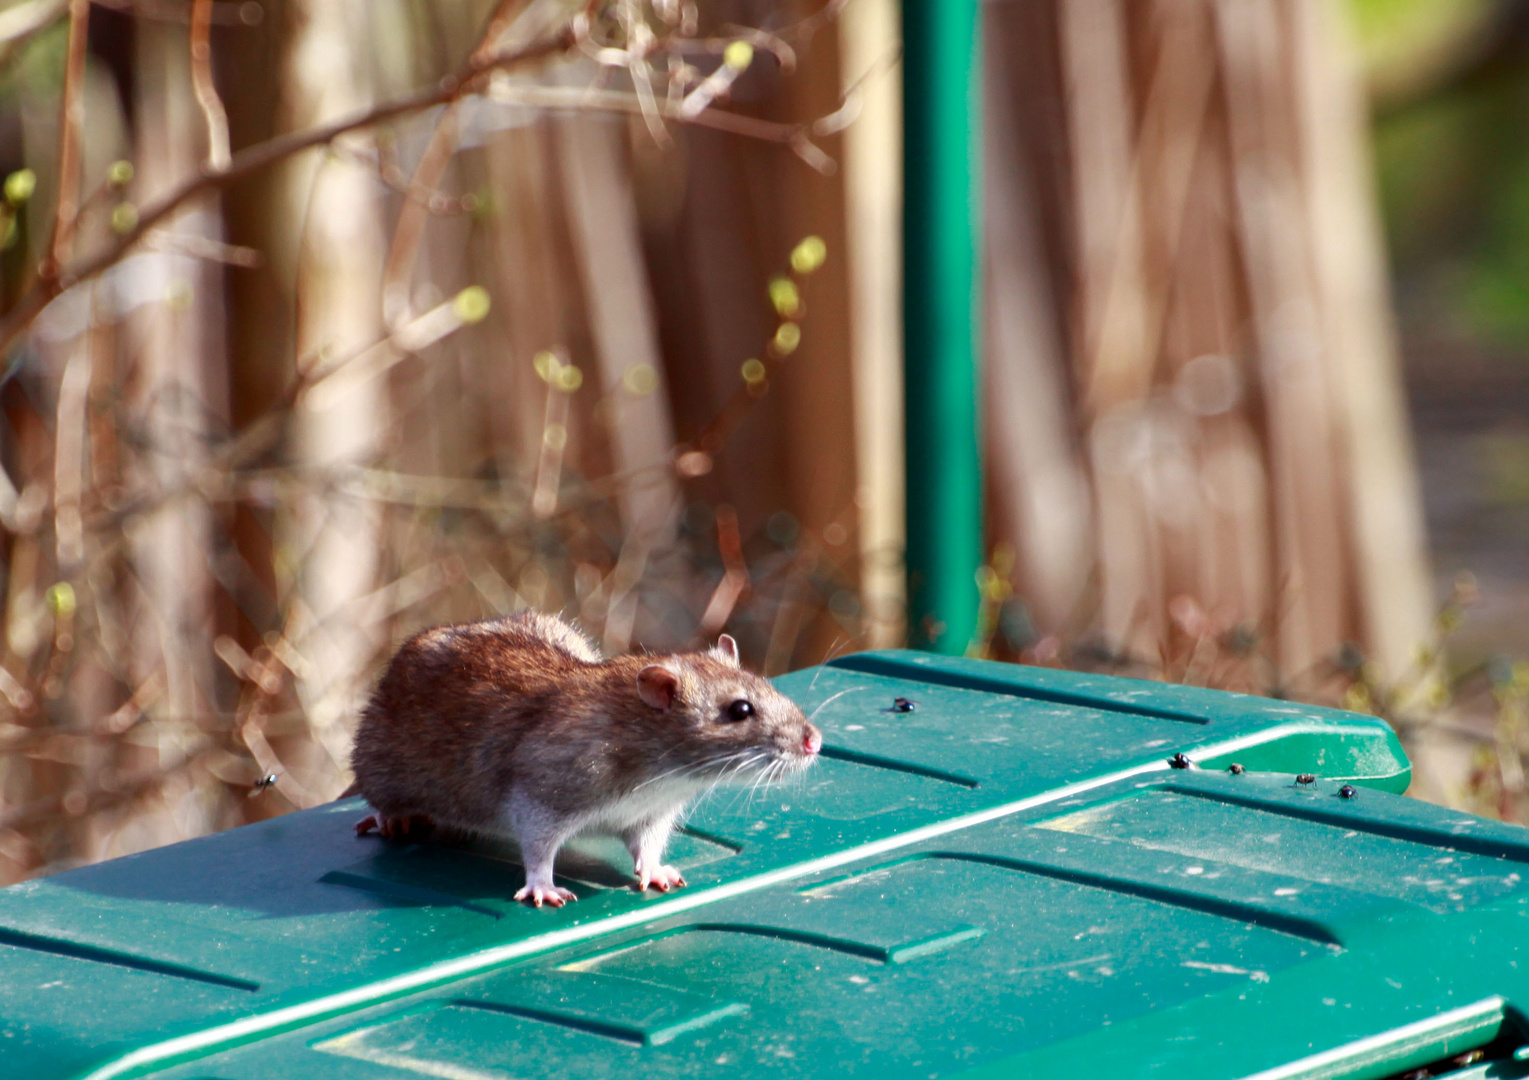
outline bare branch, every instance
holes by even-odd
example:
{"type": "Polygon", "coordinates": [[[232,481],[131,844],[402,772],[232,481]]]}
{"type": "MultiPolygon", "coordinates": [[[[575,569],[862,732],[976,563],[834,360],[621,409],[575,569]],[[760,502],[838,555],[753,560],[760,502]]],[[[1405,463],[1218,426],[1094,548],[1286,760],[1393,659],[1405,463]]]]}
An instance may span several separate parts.
{"type": "Polygon", "coordinates": [[[228,169],[230,158],[229,130],[226,113],[214,81],[209,42],[213,0],[194,0],[191,14],[190,29],[190,49],[192,82],[195,96],[205,116],[208,132],[207,168],[211,171],[228,169]]]}
{"type": "Polygon", "coordinates": [[[144,246],[153,250],[179,253],[206,260],[244,268],[255,268],[261,266],[264,260],[261,252],[253,248],[225,243],[201,236],[178,233],[167,230],[158,230],[147,235],[144,240],[144,246]]]}
{"type": "Polygon", "coordinates": [[[42,273],[43,278],[54,278],[68,258],[79,208],[80,137],[83,118],[82,86],[84,74],[90,0],[69,0],[70,22],[64,79],[61,96],[58,166],[58,189],[52,243],[42,273]]]}
{"type": "MultiPolygon", "coordinates": [[[[382,284],[382,308],[384,325],[394,331],[413,316],[409,296],[409,283],[429,213],[430,202],[409,197],[401,208],[383,271],[382,284]]],[[[430,140],[409,184],[409,191],[437,189],[456,150],[460,129],[458,104],[454,102],[445,108],[435,126],[430,140]]]]}
{"type": "MultiPolygon", "coordinates": [[[[384,267],[382,283],[382,307],[384,324],[392,331],[413,317],[409,296],[409,283],[431,205],[429,201],[410,197],[402,206],[384,267]]],[[[456,150],[460,131],[459,103],[453,101],[442,112],[408,187],[409,192],[437,189],[456,150]]],[[[496,43],[508,29],[523,0],[500,0],[488,21],[477,45],[470,56],[469,63],[482,63],[492,56],[496,43]]]]}
{"type": "Polygon", "coordinates": [[[535,85],[501,84],[493,87],[489,93],[493,99],[519,105],[576,111],[614,112],[647,115],[650,108],[658,117],[703,127],[707,127],[764,141],[780,143],[790,147],[820,171],[833,172],[833,162],[807,139],[813,122],[802,124],[780,123],[713,108],[688,116],[682,104],[654,99],[645,102],[635,94],[620,91],[535,85]]]}
{"type": "Polygon", "coordinates": [[[202,171],[142,210],[136,226],[107,248],[53,274],[40,276],[0,322],[0,354],[9,348],[47,304],[65,288],[95,276],[116,263],[153,228],[193,197],[253,174],[306,149],[326,144],[344,134],[451,101],[473,89],[474,82],[491,70],[534,61],[566,51],[571,39],[566,27],[553,36],[522,46],[493,52],[486,59],[469,63],[458,73],[433,86],[332,123],[268,140],[233,154],[226,169],[202,171]]]}

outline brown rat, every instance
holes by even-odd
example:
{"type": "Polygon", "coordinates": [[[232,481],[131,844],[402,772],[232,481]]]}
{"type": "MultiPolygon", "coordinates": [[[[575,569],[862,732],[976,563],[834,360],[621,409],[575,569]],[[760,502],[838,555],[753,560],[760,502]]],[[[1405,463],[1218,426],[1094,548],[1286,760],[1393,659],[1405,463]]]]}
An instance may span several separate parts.
{"type": "Polygon", "coordinates": [[[708,652],[604,658],[582,634],[555,616],[523,611],[505,618],[428,630],[406,641],[391,661],[363,714],[351,758],[357,787],[377,813],[356,825],[361,834],[376,828],[386,837],[406,832],[421,819],[472,831],[513,835],[519,843],[528,877],[514,898],[560,906],[575,895],[553,884],[553,857],[566,840],[583,831],[611,832],[626,840],[641,888],[665,890],[686,884],[679,871],[662,863],[663,850],[687,801],[719,782],[773,780],[809,767],[821,747],[821,735],[797,707],[762,678],[741,669],[735,641],[725,634],[708,652]]]}

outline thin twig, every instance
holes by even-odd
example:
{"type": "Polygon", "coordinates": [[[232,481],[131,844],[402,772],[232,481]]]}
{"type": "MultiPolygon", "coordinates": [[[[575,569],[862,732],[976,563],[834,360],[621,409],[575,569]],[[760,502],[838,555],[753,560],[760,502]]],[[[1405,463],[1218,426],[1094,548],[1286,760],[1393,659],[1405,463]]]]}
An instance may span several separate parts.
{"type": "Polygon", "coordinates": [[[742,548],[742,541],[736,509],[725,504],[717,507],[715,514],[718,544],[724,567],[724,573],[715,590],[700,621],[702,632],[709,637],[720,631],[731,616],[735,606],[750,586],[750,577],[742,548]]]}
{"type": "Polygon", "coordinates": [[[817,120],[802,123],[785,123],[765,120],[711,107],[693,116],[683,112],[683,104],[657,99],[645,101],[636,94],[619,91],[586,88],[512,84],[494,86],[490,93],[492,99],[517,105],[574,111],[616,112],[645,116],[649,115],[789,146],[820,172],[832,173],[834,164],[808,139],[817,120]]]}
{"type": "MultiPolygon", "coordinates": [[[[428,201],[409,198],[401,208],[384,267],[382,281],[382,308],[384,325],[394,331],[412,318],[409,283],[423,236],[425,224],[431,207],[428,201]]],[[[436,123],[429,142],[409,183],[410,190],[437,190],[457,147],[460,133],[460,102],[452,101],[442,112],[436,123]]],[[[508,29],[524,0],[500,0],[488,21],[478,43],[469,57],[469,64],[481,64],[493,55],[495,45],[508,29]]]]}
{"type": "Polygon", "coordinates": [[[90,5],[90,0],[69,0],[70,20],[64,78],[61,95],[58,165],[58,186],[52,243],[42,271],[43,280],[55,279],[60,268],[65,265],[72,247],[73,234],[79,209],[80,140],[83,115],[82,95],[90,5]]]}
{"type": "Polygon", "coordinates": [[[40,276],[0,322],[0,353],[5,353],[50,301],[67,287],[96,276],[116,263],[153,228],[190,200],[204,192],[230,184],[304,150],[327,143],[347,133],[449,102],[470,91],[476,79],[492,70],[534,61],[566,51],[570,39],[566,26],[556,34],[536,42],[506,50],[496,50],[486,61],[467,64],[462,71],[434,86],[325,125],[274,138],[234,153],[226,169],[202,171],[142,210],[136,226],[107,248],[51,275],[40,276]]]}
{"type": "Polygon", "coordinates": [[[331,149],[334,154],[373,169],[384,186],[411,201],[421,203],[433,216],[458,216],[474,212],[480,205],[477,195],[453,196],[440,190],[413,186],[411,179],[396,163],[396,151],[389,145],[390,141],[379,137],[372,149],[351,145],[337,144],[331,149]]]}
{"type": "Polygon", "coordinates": [[[159,230],[145,236],[144,246],[152,250],[183,254],[191,257],[243,268],[257,268],[263,264],[264,258],[259,250],[244,246],[229,244],[206,237],[163,230],[159,230]]]}
{"type": "MultiPolygon", "coordinates": [[[[153,227],[194,196],[249,175],[305,149],[331,142],[341,135],[431,107],[451,103],[476,90],[478,81],[490,72],[541,59],[567,50],[573,42],[573,28],[565,24],[557,33],[527,45],[491,51],[483,57],[470,59],[457,74],[444,79],[441,83],[333,123],[272,139],[237,152],[224,169],[206,169],[143,210],[135,227],[103,251],[53,275],[41,275],[0,322],[0,354],[8,349],[46,305],[66,287],[99,274],[117,262],[153,227]]],[[[809,138],[817,121],[795,124],[777,123],[712,108],[687,117],[676,104],[656,100],[650,105],[666,118],[786,145],[821,173],[832,173],[835,164],[809,138]]],[[[644,114],[646,104],[634,94],[573,88],[501,86],[494,88],[493,97],[518,104],[566,109],[644,114]]]]}
{"type": "Polygon", "coordinates": [[[195,96],[206,120],[208,135],[207,168],[211,171],[227,170],[230,160],[229,132],[226,112],[216,89],[211,59],[210,36],[211,18],[214,0],[193,0],[190,24],[190,41],[191,75],[195,96]]]}
{"type": "Polygon", "coordinates": [[[492,55],[500,39],[508,30],[520,8],[524,6],[525,0],[499,0],[479,37],[479,42],[471,56],[472,61],[482,62],[492,55]]]}
{"type": "MultiPolygon", "coordinates": [[[[429,202],[411,198],[405,200],[401,208],[384,266],[381,289],[383,322],[391,330],[396,330],[412,318],[409,285],[429,213],[429,202]]],[[[429,142],[409,183],[409,189],[437,190],[456,150],[460,131],[459,103],[453,102],[446,106],[436,123],[429,142]]]]}

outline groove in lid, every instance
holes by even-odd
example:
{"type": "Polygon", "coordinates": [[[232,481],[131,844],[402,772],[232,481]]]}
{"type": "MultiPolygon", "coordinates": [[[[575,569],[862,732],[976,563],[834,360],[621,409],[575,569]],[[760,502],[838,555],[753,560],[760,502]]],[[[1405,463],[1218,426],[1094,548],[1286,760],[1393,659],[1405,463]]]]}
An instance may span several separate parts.
{"type": "Polygon", "coordinates": [[[49,935],[43,935],[0,927],[0,944],[92,962],[193,981],[248,992],[258,991],[261,985],[254,981],[197,969],[181,964],[158,960],[113,949],[107,949],[49,935]]]}

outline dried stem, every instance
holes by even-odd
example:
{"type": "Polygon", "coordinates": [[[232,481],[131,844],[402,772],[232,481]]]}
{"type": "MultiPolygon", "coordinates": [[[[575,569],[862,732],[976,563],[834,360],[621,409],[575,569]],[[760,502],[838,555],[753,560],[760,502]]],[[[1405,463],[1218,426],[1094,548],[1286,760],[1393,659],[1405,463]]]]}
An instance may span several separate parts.
{"type": "MultiPolygon", "coordinates": [[[[408,198],[402,204],[384,268],[382,282],[382,307],[384,323],[390,330],[395,330],[413,317],[409,297],[410,281],[431,205],[427,200],[408,198]]],[[[459,136],[459,104],[454,102],[446,106],[432,133],[430,141],[409,183],[409,191],[437,189],[456,150],[459,136]]]]}
{"type": "MultiPolygon", "coordinates": [[[[67,287],[101,273],[117,262],[153,228],[187,201],[208,190],[225,186],[311,147],[327,144],[342,135],[439,105],[451,104],[467,94],[481,92],[480,81],[490,72],[540,60],[567,50],[574,42],[574,28],[566,23],[555,34],[525,45],[476,51],[458,72],[441,83],[330,124],[283,136],[241,150],[222,168],[209,168],[143,209],[135,227],[100,253],[39,278],[0,322],[0,354],[9,348],[47,303],[67,287]]],[[[644,99],[622,92],[571,88],[506,86],[495,88],[494,98],[519,104],[564,109],[644,114],[651,108],[664,118],[787,145],[819,172],[833,172],[834,163],[811,140],[819,121],[797,124],[776,123],[712,108],[693,116],[682,114],[680,103],[644,99]]],[[[829,118],[830,122],[844,108],[843,101],[829,118]]]]}
{"type": "Polygon", "coordinates": [[[152,229],[187,202],[206,191],[222,187],[264,169],[306,149],[326,144],[342,135],[449,102],[472,89],[473,82],[491,70],[539,60],[565,51],[570,42],[566,27],[557,34],[521,47],[496,51],[482,62],[473,62],[436,85],[332,123],[274,138],[233,153],[227,168],[207,171],[187,180],[141,211],[136,226],[102,251],[38,279],[0,322],[0,353],[6,352],[42,309],[65,288],[98,275],[116,263],[152,229]]]}
{"type": "MultiPolygon", "coordinates": [[[[392,331],[412,318],[409,287],[431,202],[410,197],[402,205],[384,268],[382,286],[382,305],[384,324],[392,331]]],[[[438,188],[457,147],[460,128],[459,103],[454,101],[446,106],[436,124],[428,144],[408,185],[408,191],[434,191],[438,188]]],[[[492,56],[497,42],[508,29],[524,0],[500,0],[469,59],[469,64],[482,64],[492,56]]]]}
{"type": "Polygon", "coordinates": [[[79,206],[80,141],[83,122],[83,105],[82,94],[85,64],[90,0],[69,0],[70,20],[64,78],[61,96],[58,166],[58,187],[52,244],[42,272],[43,280],[54,280],[69,258],[79,206]]]}
{"type": "Polygon", "coordinates": [[[211,171],[227,170],[230,162],[230,150],[228,124],[225,109],[216,89],[211,61],[210,30],[214,0],[193,0],[190,23],[190,43],[191,73],[194,92],[206,120],[208,135],[207,168],[211,171]]]}

